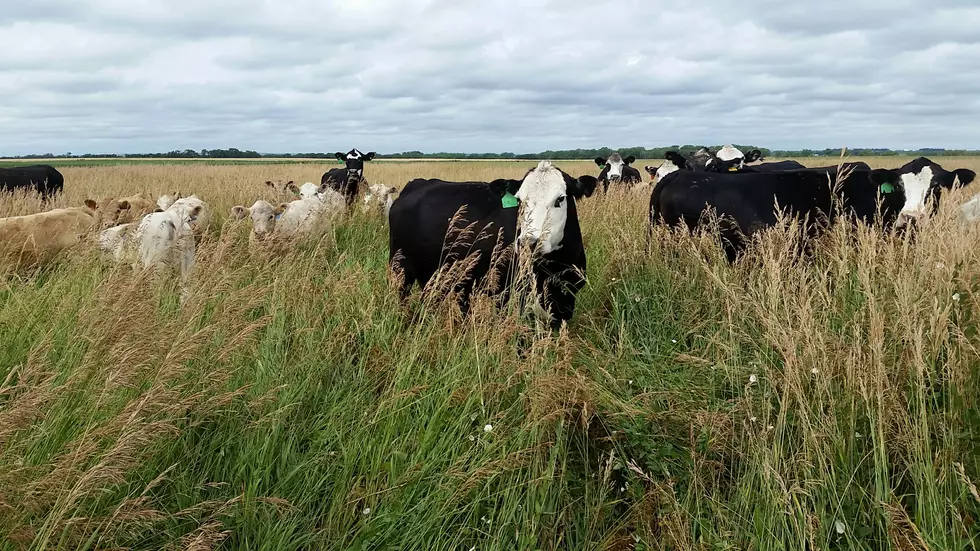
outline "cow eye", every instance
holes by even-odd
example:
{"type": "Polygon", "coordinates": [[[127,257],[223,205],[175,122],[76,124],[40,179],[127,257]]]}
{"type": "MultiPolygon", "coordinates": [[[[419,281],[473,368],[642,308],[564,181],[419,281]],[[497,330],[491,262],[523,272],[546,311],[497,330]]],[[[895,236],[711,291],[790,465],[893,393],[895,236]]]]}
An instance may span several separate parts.
{"type": "Polygon", "coordinates": [[[562,196],[556,199],[554,206],[556,208],[560,208],[566,198],[566,196],[562,196]]]}

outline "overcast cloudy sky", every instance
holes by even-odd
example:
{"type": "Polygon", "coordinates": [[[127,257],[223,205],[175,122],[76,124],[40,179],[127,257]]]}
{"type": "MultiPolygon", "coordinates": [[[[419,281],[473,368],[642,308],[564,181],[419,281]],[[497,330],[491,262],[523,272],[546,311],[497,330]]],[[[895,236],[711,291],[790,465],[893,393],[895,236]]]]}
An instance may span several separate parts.
{"type": "Polygon", "coordinates": [[[276,153],[345,150],[500,151],[525,152],[582,147],[687,144],[751,143],[776,148],[820,147],[980,147],[980,4],[975,0],[823,0],[819,3],[778,0],[700,0],[693,2],[562,0],[266,0],[10,0],[0,12],[0,154],[138,152],[230,147],[276,153]]]}

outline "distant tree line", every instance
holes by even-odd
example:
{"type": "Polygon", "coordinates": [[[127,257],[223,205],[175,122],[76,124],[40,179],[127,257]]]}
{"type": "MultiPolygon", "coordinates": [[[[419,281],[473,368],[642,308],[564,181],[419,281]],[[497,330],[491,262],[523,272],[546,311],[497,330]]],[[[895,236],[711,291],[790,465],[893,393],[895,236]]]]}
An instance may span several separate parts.
{"type": "MultiPolygon", "coordinates": [[[[695,151],[703,146],[688,144],[654,148],[634,147],[611,149],[606,147],[595,149],[550,150],[537,153],[455,153],[445,152],[427,153],[412,151],[376,155],[381,159],[425,159],[458,160],[482,159],[493,160],[576,160],[606,157],[616,150],[625,157],[631,155],[639,159],[661,159],[667,151],[677,151],[685,155],[695,151]]],[[[236,148],[227,149],[175,150],[163,153],[129,154],[55,154],[51,153],[0,157],[4,159],[20,158],[24,159],[117,158],[238,159],[283,158],[334,159],[334,153],[259,153],[253,150],[240,150],[236,148]]],[[[922,148],[914,150],[896,150],[884,148],[857,148],[847,150],[848,155],[854,157],[878,156],[980,156],[980,150],[933,148],[922,148]]],[[[816,156],[839,157],[841,148],[788,150],[772,149],[751,145],[733,144],[743,151],[759,149],[765,157],[811,157],[816,156]]],[[[711,149],[716,150],[722,146],[714,144],[711,149]]]]}

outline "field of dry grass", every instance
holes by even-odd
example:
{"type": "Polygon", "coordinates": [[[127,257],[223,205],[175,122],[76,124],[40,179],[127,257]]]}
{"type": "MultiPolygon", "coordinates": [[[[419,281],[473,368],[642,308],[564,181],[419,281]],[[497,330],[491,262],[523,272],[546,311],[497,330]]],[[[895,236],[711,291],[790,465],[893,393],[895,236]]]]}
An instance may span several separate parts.
{"type": "MultiPolygon", "coordinates": [[[[966,549],[980,543],[980,356],[980,228],[957,225],[949,204],[910,241],[840,226],[823,239],[811,264],[794,265],[786,254],[790,232],[768,231],[743,263],[729,267],[710,237],[655,233],[650,252],[644,249],[647,195],[594,197],[578,206],[590,265],[572,323],[558,335],[542,330],[513,307],[498,311],[479,301],[466,321],[437,304],[413,301],[403,310],[387,281],[387,232],[379,215],[356,213],[321,240],[301,242],[290,253],[250,255],[247,224],[228,222],[230,207],[269,197],[264,180],[316,181],[327,165],[166,165],[63,168],[67,187],[58,207],[109,196],[196,193],[211,204],[216,216],[201,249],[191,298],[181,307],[173,284],[111,265],[85,248],[32,276],[7,278],[0,294],[0,549],[897,549],[966,549]]],[[[399,187],[413,177],[477,180],[521,176],[534,162],[375,162],[365,169],[369,180],[399,187]]],[[[36,200],[0,200],[1,216],[37,212],[36,200]]],[[[574,176],[599,170],[585,161],[555,164],[574,176]]],[[[980,159],[935,159],[946,167],[980,168],[980,159]]],[[[862,159],[874,166],[898,166],[903,158],[862,159]]],[[[810,166],[834,163],[823,158],[802,160],[810,166]]]]}

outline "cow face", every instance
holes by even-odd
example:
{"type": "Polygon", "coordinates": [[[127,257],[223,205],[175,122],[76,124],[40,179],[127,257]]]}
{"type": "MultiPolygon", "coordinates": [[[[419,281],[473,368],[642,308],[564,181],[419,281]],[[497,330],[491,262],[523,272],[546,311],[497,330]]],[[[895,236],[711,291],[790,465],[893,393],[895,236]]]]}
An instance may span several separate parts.
{"type": "Polygon", "coordinates": [[[647,165],[645,169],[651,176],[651,178],[654,183],[658,182],[664,177],[669,174],[686,168],[686,159],[679,153],[675,151],[670,151],[665,154],[665,161],[659,167],[655,168],[647,165]]]}
{"type": "Polygon", "coordinates": [[[102,201],[98,208],[102,216],[100,229],[104,230],[115,226],[126,221],[130,221],[128,215],[132,205],[127,201],[110,198],[102,201]]]}
{"type": "Polygon", "coordinates": [[[164,195],[158,198],[157,204],[160,210],[166,210],[177,201],[181,199],[181,195],[179,191],[176,191],[169,195],[164,195]]]}
{"type": "Polygon", "coordinates": [[[291,197],[296,197],[300,195],[300,188],[291,180],[284,182],[280,180],[272,181],[265,181],[266,186],[272,189],[277,197],[282,197],[286,198],[291,197]]]}
{"type": "Polygon", "coordinates": [[[275,228],[277,218],[285,209],[284,203],[276,207],[264,200],[258,200],[249,209],[242,206],[236,206],[232,208],[232,219],[241,220],[247,217],[251,218],[253,228],[252,232],[254,236],[261,239],[270,236],[275,228]]]}
{"type": "Polygon", "coordinates": [[[518,230],[519,241],[534,248],[540,246],[539,251],[543,254],[548,254],[561,248],[569,213],[569,204],[578,198],[592,196],[598,181],[595,177],[585,175],[577,179],[571,177],[552,165],[549,161],[541,161],[537,167],[528,172],[515,195],[520,202],[521,213],[518,230]]]}
{"type": "Polygon", "coordinates": [[[622,181],[624,169],[635,161],[635,157],[629,156],[624,159],[617,151],[605,159],[599,157],[595,158],[595,163],[602,168],[599,177],[600,181],[605,180],[613,183],[622,181]]]}
{"type": "Polygon", "coordinates": [[[373,208],[387,210],[393,202],[393,195],[397,192],[396,188],[387,186],[380,184],[370,184],[364,196],[363,200],[362,211],[367,212],[373,208]]]}
{"type": "Polygon", "coordinates": [[[322,200],[322,195],[330,188],[329,184],[322,184],[318,186],[312,182],[308,182],[299,187],[298,192],[299,199],[304,199],[317,198],[322,200]]]}
{"type": "Polygon", "coordinates": [[[943,190],[947,190],[972,183],[975,178],[975,173],[967,169],[958,169],[954,171],[947,171],[936,163],[924,157],[920,157],[908,163],[897,171],[905,193],[905,203],[901,211],[898,225],[901,227],[922,216],[936,211],[943,190]]]}
{"type": "Polygon", "coordinates": [[[335,157],[339,160],[345,162],[347,174],[347,184],[353,184],[362,180],[363,176],[364,162],[373,160],[376,154],[375,152],[371,152],[364,154],[355,148],[345,154],[340,152],[335,153],[335,157]]]}

